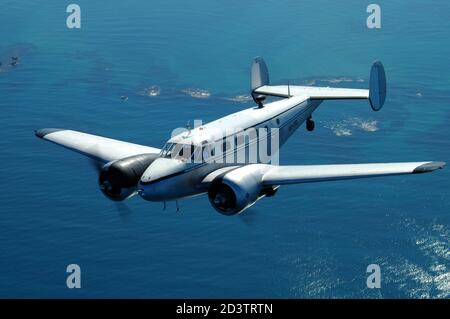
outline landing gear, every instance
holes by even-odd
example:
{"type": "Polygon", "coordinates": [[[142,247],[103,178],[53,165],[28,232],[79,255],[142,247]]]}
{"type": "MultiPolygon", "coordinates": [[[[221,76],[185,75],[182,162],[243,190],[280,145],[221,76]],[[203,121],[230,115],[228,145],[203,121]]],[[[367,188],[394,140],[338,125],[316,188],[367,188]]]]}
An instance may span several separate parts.
{"type": "MultiPolygon", "coordinates": [[[[180,208],[179,204],[177,200],[175,200],[176,208],[176,212],[180,212],[180,208]]],[[[167,205],[166,206],[166,201],[163,201],[163,211],[166,211],[167,205]]]]}
{"type": "Polygon", "coordinates": [[[307,131],[313,131],[315,127],[315,123],[312,119],[312,117],[309,117],[306,122],[306,127],[307,131]]]}

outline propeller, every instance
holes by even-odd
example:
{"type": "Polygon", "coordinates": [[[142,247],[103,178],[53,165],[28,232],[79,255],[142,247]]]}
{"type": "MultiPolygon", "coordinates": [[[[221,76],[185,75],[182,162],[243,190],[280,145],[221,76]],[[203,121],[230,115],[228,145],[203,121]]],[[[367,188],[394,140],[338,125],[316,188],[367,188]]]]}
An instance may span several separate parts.
{"type": "Polygon", "coordinates": [[[133,211],[123,202],[114,202],[117,211],[120,219],[123,221],[121,222],[128,222],[132,219],[131,218],[133,211]]]}
{"type": "Polygon", "coordinates": [[[253,226],[258,218],[257,216],[257,212],[255,209],[249,208],[250,209],[246,209],[245,211],[238,215],[239,220],[245,224],[247,226],[253,226]]]}
{"type": "MultiPolygon", "coordinates": [[[[123,222],[128,222],[130,219],[131,214],[133,213],[131,209],[123,202],[114,202],[116,209],[117,212],[120,218],[123,222]]],[[[88,157],[88,161],[90,165],[98,175],[99,175],[104,165],[102,162],[92,157],[88,157]]],[[[98,150],[98,145],[94,145],[94,147],[93,148],[98,150]]],[[[97,152],[93,152],[94,154],[97,152]]]]}
{"type": "Polygon", "coordinates": [[[89,157],[89,163],[91,167],[96,171],[94,172],[100,173],[103,166],[103,163],[93,158],[89,157]]]}

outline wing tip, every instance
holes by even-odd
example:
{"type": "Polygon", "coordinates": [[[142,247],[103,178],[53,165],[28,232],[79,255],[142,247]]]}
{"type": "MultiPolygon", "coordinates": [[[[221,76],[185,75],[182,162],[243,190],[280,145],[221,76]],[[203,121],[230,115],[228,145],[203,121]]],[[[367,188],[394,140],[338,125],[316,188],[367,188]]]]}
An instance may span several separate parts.
{"type": "Polygon", "coordinates": [[[43,138],[47,135],[55,132],[62,131],[65,129],[55,128],[42,128],[44,129],[39,129],[34,131],[36,137],[43,138]]]}
{"type": "Polygon", "coordinates": [[[413,170],[413,174],[427,173],[430,172],[434,171],[438,169],[442,169],[446,164],[446,162],[428,162],[428,163],[420,165],[413,170]]]}

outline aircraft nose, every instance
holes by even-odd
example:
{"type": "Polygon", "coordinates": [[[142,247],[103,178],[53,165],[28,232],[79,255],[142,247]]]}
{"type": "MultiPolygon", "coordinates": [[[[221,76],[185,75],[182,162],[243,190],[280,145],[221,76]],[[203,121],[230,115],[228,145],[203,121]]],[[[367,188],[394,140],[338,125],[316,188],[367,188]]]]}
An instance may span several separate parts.
{"type": "Polygon", "coordinates": [[[182,172],[184,168],[184,163],[178,160],[174,159],[158,158],[147,168],[141,177],[138,188],[138,192],[141,197],[146,200],[155,201],[159,201],[164,200],[167,191],[163,189],[160,182],[161,182],[178,173],[182,172]]]}

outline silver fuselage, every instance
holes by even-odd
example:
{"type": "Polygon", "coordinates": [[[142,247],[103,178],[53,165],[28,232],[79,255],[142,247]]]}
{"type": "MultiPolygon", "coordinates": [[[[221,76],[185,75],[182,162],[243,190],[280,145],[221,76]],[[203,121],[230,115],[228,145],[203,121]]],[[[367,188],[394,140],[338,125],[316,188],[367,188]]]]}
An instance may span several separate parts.
{"type": "MultiPolygon", "coordinates": [[[[161,157],[156,159],[147,169],[142,176],[138,187],[140,196],[145,200],[154,201],[169,201],[198,195],[207,192],[206,184],[202,182],[208,174],[226,166],[242,166],[246,163],[213,163],[207,162],[195,163],[161,157]]],[[[200,140],[205,138],[205,132],[214,131],[232,127],[247,129],[251,127],[256,129],[261,128],[278,129],[279,135],[279,146],[281,147],[296,130],[307,120],[322,101],[298,97],[291,98],[266,104],[263,109],[256,107],[244,110],[216,120],[190,132],[192,139],[200,140]]],[[[169,140],[168,142],[180,139],[176,137],[169,140]]]]}

